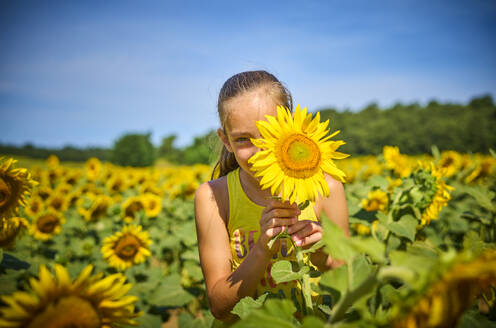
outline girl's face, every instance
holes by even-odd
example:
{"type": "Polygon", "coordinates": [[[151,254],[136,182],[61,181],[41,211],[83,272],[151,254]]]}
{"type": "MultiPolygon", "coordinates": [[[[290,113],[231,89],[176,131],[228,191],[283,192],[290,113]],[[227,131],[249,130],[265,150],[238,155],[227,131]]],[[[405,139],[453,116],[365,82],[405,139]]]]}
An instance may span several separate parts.
{"type": "Polygon", "coordinates": [[[226,134],[219,129],[218,134],[225,145],[228,151],[232,152],[240,166],[246,173],[253,177],[253,174],[249,168],[248,159],[260,150],[251,143],[250,138],[260,138],[261,136],[256,126],[256,121],[265,120],[265,115],[270,115],[275,116],[277,113],[277,104],[269,94],[265,88],[261,87],[244,93],[229,100],[225,104],[225,109],[227,114],[226,129],[226,134]]]}

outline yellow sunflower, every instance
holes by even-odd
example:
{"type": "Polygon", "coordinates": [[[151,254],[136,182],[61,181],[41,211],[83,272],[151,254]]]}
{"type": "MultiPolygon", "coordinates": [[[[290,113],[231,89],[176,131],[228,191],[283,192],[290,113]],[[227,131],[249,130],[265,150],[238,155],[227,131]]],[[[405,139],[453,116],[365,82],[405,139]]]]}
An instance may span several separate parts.
{"type": "Polygon", "coordinates": [[[98,219],[107,215],[108,208],[110,207],[113,202],[111,197],[107,195],[102,195],[88,194],[89,202],[87,207],[83,207],[78,208],[78,212],[82,215],[85,221],[89,222],[93,222],[98,220],[98,219]]]}
{"type": "Polygon", "coordinates": [[[94,181],[98,179],[98,178],[102,172],[102,165],[99,159],[98,158],[92,157],[93,158],[89,158],[85,164],[86,175],[87,177],[90,181],[94,181]]]}
{"type": "Polygon", "coordinates": [[[450,177],[456,174],[460,170],[462,163],[462,157],[458,152],[454,151],[444,151],[441,153],[441,157],[437,165],[437,166],[444,169],[445,171],[445,175],[446,177],[450,177]]]}
{"type": "Polygon", "coordinates": [[[133,222],[131,221],[135,219],[136,214],[140,211],[144,209],[144,205],[141,197],[139,196],[136,196],[126,199],[122,205],[122,215],[125,222],[128,223],[133,222]]]}
{"type": "Polygon", "coordinates": [[[34,236],[34,238],[42,240],[47,240],[53,238],[53,236],[59,234],[62,226],[66,220],[64,216],[60,213],[53,210],[54,209],[50,209],[35,218],[30,227],[30,234],[34,236]]]}
{"type": "Polygon", "coordinates": [[[53,192],[50,196],[46,201],[45,204],[47,207],[52,209],[58,212],[63,212],[67,210],[69,203],[67,198],[66,197],[67,194],[59,192],[53,192]]]}
{"type": "Polygon", "coordinates": [[[30,195],[32,187],[36,185],[36,181],[32,179],[30,173],[24,168],[14,168],[14,165],[17,161],[11,158],[4,161],[0,158],[0,217],[6,218],[14,216],[18,213],[18,206],[26,206],[26,196],[30,195]]]}
{"type": "Polygon", "coordinates": [[[147,193],[142,195],[141,200],[142,198],[142,203],[147,217],[152,218],[157,217],[160,212],[161,212],[162,208],[162,199],[161,197],[151,193],[147,193]]]}
{"type": "Polygon", "coordinates": [[[13,217],[8,219],[4,218],[0,218],[0,248],[8,249],[12,249],[14,245],[16,238],[20,233],[28,228],[29,224],[24,218],[17,217],[13,217]]]}
{"type": "Polygon", "coordinates": [[[367,211],[379,211],[385,213],[387,212],[388,206],[388,202],[389,202],[387,193],[379,189],[378,189],[371,191],[368,193],[368,197],[366,199],[362,199],[361,204],[363,209],[367,211]]]}
{"type": "Polygon", "coordinates": [[[46,162],[48,167],[55,168],[53,167],[58,167],[60,163],[59,159],[56,155],[52,154],[47,158],[46,162]]]}
{"type": "Polygon", "coordinates": [[[383,156],[386,163],[386,168],[392,170],[397,174],[402,177],[406,177],[410,175],[411,171],[411,167],[407,157],[401,154],[398,147],[394,146],[383,146],[383,156]]]}
{"type": "Polygon", "coordinates": [[[31,196],[27,203],[26,207],[24,209],[25,212],[28,216],[33,218],[40,214],[40,213],[44,211],[45,207],[43,200],[40,196],[36,195],[32,195],[34,196],[31,196]]]}
{"type": "Polygon", "coordinates": [[[282,199],[300,203],[307,200],[314,201],[320,196],[329,196],[329,189],[324,176],[324,172],[343,182],[345,181],[345,173],[336,167],[332,159],[342,159],[350,156],[336,151],[337,148],[346,143],[342,141],[330,141],[332,137],[339,133],[339,130],[329,135],[328,127],[329,121],[320,124],[320,112],[313,118],[311,113],[307,113],[307,108],[301,110],[298,104],[293,117],[288,109],[281,106],[277,106],[277,117],[266,115],[267,121],[258,121],[256,124],[263,138],[251,140],[255,146],[262,149],[249,159],[256,177],[261,177],[260,184],[263,189],[270,189],[273,195],[281,195],[282,199]]]}
{"type": "Polygon", "coordinates": [[[474,259],[464,259],[464,253],[456,260],[458,263],[454,265],[442,275],[439,280],[432,284],[428,289],[413,305],[410,309],[405,308],[409,305],[404,305],[402,310],[401,305],[396,309],[399,314],[397,319],[393,323],[393,327],[417,328],[426,327],[456,327],[460,316],[473,304],[477,297],[491,286],[496,286],[496,250],[492,249],[488,249],[478,257],[474,259]]]}
{"type": "Polygon", "coordinates": [[[43,265],[40,268],[38,279],[30,278],[31,292],[17,291],[10,295],[1,296],[2,300],[6,305],[0,309],[1,316],[0,321],[0,327],[18,328],[22,327],[31,328],[44,327],[57,328],[72,327],[101,328],[122,327],[126,325],[139,325],[134,319],[144,313],[140,312],[136,313],[134,305],[138,299],[136,296],[126,295],[133,285],[125,283],[126,277],[119,273],[104,277],[101,273],[91,276],[93,266],[89,265],[82,270],[77,278],[72,281],[66,268],[58,264],[54,264],[55,276],[43,265]]]}
{"type": "Polygon", "coordinates": [[[125,270],[133,265],[141,263],[145,261],[147,257],[151,255],[149,248],[152,242],[147,231],[141,231],[142,227],[138,225],[127,225],[129,226],[124,226],[122,231],[118,232],[111,236],[105,238],[101,250],[104,259],[111,267],[115,267],[119,270],[125,270]]]}

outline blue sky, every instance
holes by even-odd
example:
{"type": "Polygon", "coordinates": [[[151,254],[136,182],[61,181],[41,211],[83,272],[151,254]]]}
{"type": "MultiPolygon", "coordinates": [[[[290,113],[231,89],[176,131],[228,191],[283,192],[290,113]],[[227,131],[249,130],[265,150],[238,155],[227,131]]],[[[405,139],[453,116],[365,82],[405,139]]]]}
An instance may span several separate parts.
{"type": "Polygon", "coordinates": [[[493,0],[439,1],[243,1],[12,1],[0,0],[0,143],[22,144],[28,141],[40,146],[59,147],[68,144],[79,146],[110,146],[124,132],[152,132],[153,143],[158,144],[163,136],[173,133],[178,136],[178,146],[188,145],[194,137],[218,127],[216,108],[217,94],[224,81],[233,74],[246,70],[265,69],[275,74],[291,91],[296,102],[313,111],[330,106],[340,109],[358,110],[375,101],[381,106],[389,106],[396,102],[424,104],[430,100],[466,103],[472,97],[488,93],[496,96],[496,4],[493,0]]]}

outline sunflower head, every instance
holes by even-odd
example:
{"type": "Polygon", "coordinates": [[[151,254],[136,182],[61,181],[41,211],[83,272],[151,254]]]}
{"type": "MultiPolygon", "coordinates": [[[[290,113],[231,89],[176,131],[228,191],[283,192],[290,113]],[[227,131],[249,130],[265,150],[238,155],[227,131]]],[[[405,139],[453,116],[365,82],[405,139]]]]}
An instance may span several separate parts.
{"type": "Polygon", "coordinates": [[[151,193],[147,193],[142,195],[142,203],[147,217],[152,218],[157,217],[160,212],[161,212],[162,208],[162,199],[161,197],[151,193]]]}
{"type": "Polygon", "coordinates": [[[99,177],[102,171],[102,165],[99,159],[94,157],[93,157],[89,159],[88,159],[85,165],[86,175],[89,180],[94,181],[99,177]]]}
{"type": "Polygon", "coordinates": [[[134,319],[144,313],[135,312],[134,305],[138,299],[134,296],[126,295],[132,286],[125,283],[126,279],[124,275],[118,273],[103,278],[101,273],[91,276],[92,264],[85,267],[76,279],[72,280],[66,268],[58,264],[54,264],[54,276],[43,264],[40,268],[39,278],[30,278],[31,292],[17,291],[10,295],[1,296],[2,300],[7,306],[0,308],[1,317],[0,322],[1,327],[21,328],[50,327],[55,328],[78,327],[90,328],[105,327],[121,327],[125,325],[138,325],[134,319]]]}
{"type": "Polygon", "coordinates": [[[56,235],[60,233],[62,226],[66,220],[64,216],[59,212],[57,212],[52,209],[48,209],[48,210],[37,216],[30,226],[30,234],[34,236],[37,239],[44,240],[48,240],[52,238],[56,235]]]}
{"type": "Polygon", "coordinates": [[[137,225],[124,226],[122,231],[118,232],[104,239],[101,251],[105,261],[107,261],[111,267],[115,267],[119,270],[124,270],[136,264],[143,263],[150,254],[151,254],[149,248],[152,242],[146,231],[141,231],[142,227],[137,225]]]}
{"type": "Polygon", "coordinates": [[[361,204],[363,208],[367,211],[376,211],[387,212],[388,205],[388,201],[389,202],[387,193],[379,189],[375,189],[377,190],[370,191],[367,198],[362,200],[361,204]]]}
{"type": "Polygon", "coordinates": [[[0,218],[0,248],[8,249],[12,249],[14,246],[15,240],[18,235],[29,227],[29,223],[23,218],[19,217],[13,217],[8,219],[4,218],[0,218]]]}
{"type": "Polygon", "coordinates": [[[329,140],[340,131],[330,134],[327,128],[329,121],[320,123],[320,112],[314,118],[305,107],[302,111],[298,104],[293,117],[288,109],[282,106],[277,106],[277,117],[266,115],[266,121],[255,122],[262,138],[250,140],[261,150],[249,159],[249,164],[256,177],[261,177],[260,184],[263,189],[270,189],[273,195],[281,195],[281,199],[293,202],[315,201],[319,196],[329,196],[329,189],[324,174],[324,172],[344,183],[345,173],[337,168],[333,160],[346,158],[350,156],[336,151],[345,142],[329,140]]]}
{"type": "Polygon", "coordinates": [[[30,173],[24,168],[14,168],[14,164],[18,162],[11,158],[4,161],[0,157],[0,217],[7,218],[16,215],[18,212],[18,206],[26,206],[26,196],[30,195],[33,186],[37,185],[36,181],[32,179],[30,173]]]}

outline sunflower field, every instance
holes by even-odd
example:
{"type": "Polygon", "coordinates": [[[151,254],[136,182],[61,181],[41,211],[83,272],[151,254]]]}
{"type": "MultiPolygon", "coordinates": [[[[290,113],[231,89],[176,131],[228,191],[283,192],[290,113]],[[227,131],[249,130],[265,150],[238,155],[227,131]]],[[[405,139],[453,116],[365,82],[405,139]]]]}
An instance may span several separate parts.
{"type": "MultiPolygon", "coordinates": [[[[210,313],[198,254],[194,215],[193,197],[198,186],[209,179],[213,167],[205,165],[183,166],[120,167],[92,158],[82,165],[68,165],[51,156],[41,166],[24,160],[22,166],[8,155],[0,159],[0,327],[201,327],[222,326],[210,313]]],[[[320,245],[335,258],[343,260],[345,264],[336,269],[322,273],[304,271],[321,280],[310,287],[322,300],[305,309],[298,309],[292,301],[265,294],[256,299],[243,298],[232,311],[241,319],[231,324],[237,327],[496,327],[496,155],[463,154],[452,151],[439,152],[434,146],[431,154],[407,157],[397,147],[386,146],[378,156],[347,158],[335,164],[346,173],[345,189],[348,203],[351,237],[345,237],[340,229],[328,220],[323,220],[325,234],[320,245]]],[[[299,278],[303,270],[296,271],[290,262],[272,267],[273,283],[282,283],[299,278]]]]}

